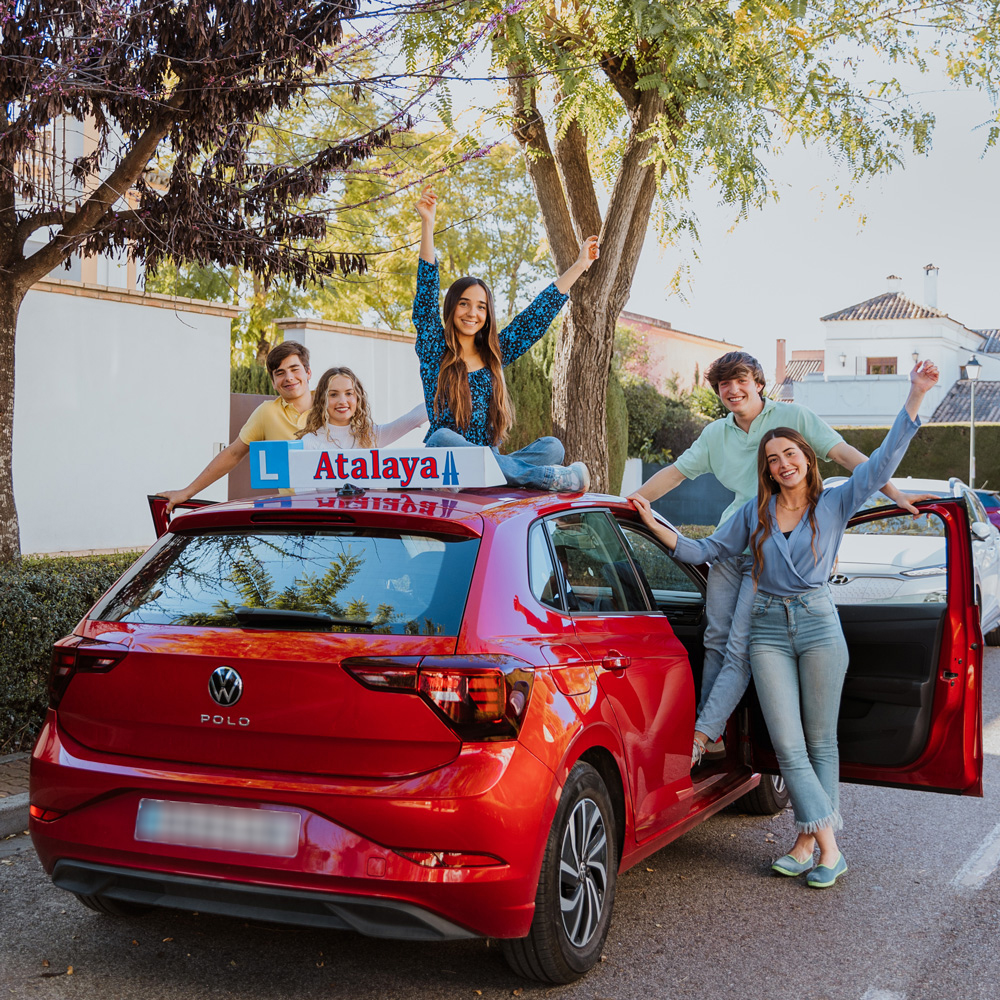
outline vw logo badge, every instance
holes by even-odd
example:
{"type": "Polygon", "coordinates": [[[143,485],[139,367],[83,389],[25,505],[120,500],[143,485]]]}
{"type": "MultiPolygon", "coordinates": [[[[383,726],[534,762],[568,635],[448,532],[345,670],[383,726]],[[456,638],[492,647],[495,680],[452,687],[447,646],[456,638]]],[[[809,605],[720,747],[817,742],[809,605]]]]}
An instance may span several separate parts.
{"type": "Polygon", "coordinates": [[[241,698],[243,691],[243,684],[242,679],[235,669],[227,666],[220,666],[211,674],[208,685],[209,692],[213,700],[220,705],[226,707],[236,704],[241,698]]]}

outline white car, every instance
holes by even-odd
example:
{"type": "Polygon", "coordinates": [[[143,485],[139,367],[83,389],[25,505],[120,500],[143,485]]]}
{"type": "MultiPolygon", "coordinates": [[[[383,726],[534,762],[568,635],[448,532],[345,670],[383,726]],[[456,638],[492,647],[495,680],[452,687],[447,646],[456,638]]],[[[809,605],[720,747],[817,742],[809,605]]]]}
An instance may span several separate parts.
{"type": "MultiPolygon", "coordinates": [[[[851,527],[845,534],[831,581],[831,591],[838,606],[876,603],[907,604],[946,602],[946,558],[943,526],[938,518],[915,518],[907,515],[851,527]]],[[[970,526],[977,600],[980,610],[981,627],[987,644],[1000,647],[1000,530],[990,522],[985,509],[973,490],[956,478],[945,480],[894,478],[891,483],[903,492],[914,494],[926,493],[963,499],[970,526]]],[[[890,502],[879,493],[861,508],[886,505],[890,502]]],[[[842,482],[842,476],[825,480],[826,486],[842,482]]]]}

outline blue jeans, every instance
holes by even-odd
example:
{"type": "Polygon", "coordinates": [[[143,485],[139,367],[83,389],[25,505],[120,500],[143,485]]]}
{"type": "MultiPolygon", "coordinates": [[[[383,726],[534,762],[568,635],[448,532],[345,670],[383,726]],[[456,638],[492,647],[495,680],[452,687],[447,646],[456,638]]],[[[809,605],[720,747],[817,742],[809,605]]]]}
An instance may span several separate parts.
{"type": "Polygon", "coordinates": [[[837,730],[841,693],[848,664],[848,651],[837,611],[827,585],[790,598],[781,598],[758,591],[751,610],[750,660],[757,693],[782,775],[789,790],[798,833],[813,833],[828,826],[835,830],[843,827],[839,809],[839,761],[837,730]]]}
{"type": "MultiPolygon", "coordinates": [[[[564,447],[561,441],[554,437],[542,437],[523,448],[508,455],[500,454],[495,446],[492,450],[508,484],[550,490],[554,483],[564,456],[564,447]]],[[[476,447],[472,443],[451,428],[438,428],[425,441],[426,447],[476,447]]]]}
{"type": "Polygon", "coordinates": [[[750,630],[750,612],[754,594],[751,556],[742,555],[715,562],[709,571],[706,598],[706,613],[707,623],[704,638],[705,651],[700,700],[695,730],[705,733],[713,742],[725,731],[727,721],[748,687],[751,675],[748,654],[750,630]]]}

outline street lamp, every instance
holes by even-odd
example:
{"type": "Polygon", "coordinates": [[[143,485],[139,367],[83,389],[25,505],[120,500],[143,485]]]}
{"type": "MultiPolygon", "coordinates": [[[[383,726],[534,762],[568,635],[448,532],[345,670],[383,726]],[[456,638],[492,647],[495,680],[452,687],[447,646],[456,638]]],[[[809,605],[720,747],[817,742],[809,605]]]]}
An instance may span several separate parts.
{"type": "Polygon", "coordinates": [[[969,486],[974,489],[975,485],[975,411],[974,406],[976,382],[979,376],[982,366],[973,354],[961,371],[962,378],[967,379],[970,384],[970,448],[969,471],[969,486]]]}

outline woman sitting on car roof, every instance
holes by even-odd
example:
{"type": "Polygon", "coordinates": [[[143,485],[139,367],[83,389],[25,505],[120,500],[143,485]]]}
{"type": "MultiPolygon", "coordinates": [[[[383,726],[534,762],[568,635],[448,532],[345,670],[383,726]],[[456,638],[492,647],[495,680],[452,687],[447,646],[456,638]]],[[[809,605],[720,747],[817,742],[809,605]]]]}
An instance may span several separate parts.
{"type": "Polygon", "coordinates": [[[631,498],[645,522],[683,562],[699,564],[737,555],[751,547],[756,591],[751,613],[750,663],[759,701],[793,807],[797,838],[790,851],[771,865],[781,875],[796,876],[809,872],[807,883],[814,888],[829,888],[848,869],[834,834],[843,825],[839,809],[839,764],[837,726],[841,694],[848,663],[848,650],[828,582],[847,523],[861,504],[892,476],[920,424],[917,414],[925,393],[938,382],[938,368],[927,361],[918,363],[910,374],[911,388],[905,404],[880,447],[841,484],[824,489],[815,452],[795,429],[775,427],[762,437],[758,452],[758,497],[745,503],[716,533],[701,541],[689,540],[656,520],[647,499],[638,495],[631,498]],[[818,843],[820,863],[814,867],[813,854],[818,843]]]}
{"type": "Polygon", "coordinates": [[[439,308],[439,276],[433,241],[437,198],[430,186],[424,188],[416,207],[422,221],[417,287],[411,316],[417,332],[416,346],[430,426],[425,442],[428,447],[490,446],[509,484],[558,491],[587,491],[590,480],[589,470],[581,461],[562,467],[564,447],[556,437],[544,437],[509,455],[500,455],[497,449],[513,425],[513,410],[502,371],[541,338],[568,297],[568,291],[599,255],[596,235],[588,238],[581,246],[577,261],[502,330],[498,329],[493,296],[487,284],[477,277],[461,277],[450,286],[444,298],[443,319],[439,308]]]}

